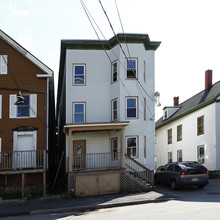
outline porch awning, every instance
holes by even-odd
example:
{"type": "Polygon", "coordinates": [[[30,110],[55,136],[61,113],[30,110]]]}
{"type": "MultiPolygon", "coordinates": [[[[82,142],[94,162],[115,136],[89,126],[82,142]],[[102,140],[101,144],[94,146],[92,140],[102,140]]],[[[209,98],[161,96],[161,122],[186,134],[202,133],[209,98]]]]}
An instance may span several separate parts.
{"type": "Polygon", "coordinates": [[[77,124],[75,123],[71,124],[67,124],[63,127],[71,131],[94,131],[111,130],[119,130],[123,128],[128,125],[129,125],[129,121],[121,121],[119,122],[112,122],[94,123],[88,123],[77,124]]]}

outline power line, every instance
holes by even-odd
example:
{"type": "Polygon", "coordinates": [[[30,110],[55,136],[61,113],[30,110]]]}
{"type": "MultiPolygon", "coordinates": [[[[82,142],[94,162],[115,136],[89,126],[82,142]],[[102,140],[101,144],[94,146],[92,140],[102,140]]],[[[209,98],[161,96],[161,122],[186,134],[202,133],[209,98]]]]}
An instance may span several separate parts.
{"type": "MultiPolygon", "coordinates": [[[[110,44],[106,39],[103,33],[96,22],[91,14],[83,1],[84,0],[81,0],[81,4],[86,14],[93,29],[97,37],[101,43],[104,50],[110,62],[112,63],[112,61],[108,53],[107,52],[105,47],[98,34],[98,33],[95,28],[93,24],[94,23],[97,28],[101,34],[102,36],[106,41],[109,46],[112,50],[115,56],[126,71],[126,69],[125,67],[114,51],[110,44]],[[92,22],[93,20],[93,23],[92,22]]],[[[119,43],[119,45],[125,56],[127,60],[129,60],[128,59],[122,47],[117,35],[116,35],[109,19],[108,19],[110,23],[111,29],[112,27],[113,32],[117,39],[119,43]]],[[[131,96],[124,83],[120,77],[120,76],[117,70],[117,75],[122,84],[129,96],[130,97],[134,97],[132,96],[131,96]]],[[[136,81],[137,90],[139,94],[140,92],[140,96],[144,97],[141,91],[141,89],[139,89],[136,81]]],[[[149,108],[146,103],[146,105],[149,111],[153,118],[154,116],[151,112],[149,108]]],[[[143,101],[141,98],[142,105],[144,106],[143,101]]],[[[143,113],[139,108],[139,110],[142,115],[143,113]]],[[[132,70],[134,74],[134,70],[132,68],[132,70]]],[[[103,5],[102,8],[104,9],[103,5]]],[[[105,14],[107,15],[106,11],[105,14]]],[[[128,46],[127,47],[128,49],[128,46]]],[[[129,49],[128,50],[129,52],[129,49]]],[[[129,64],[130,66],[130,63],[129,64]]]]}
{"type": "MultiPolygon", "coordinates": [[[[117,40],[121,50],[123,53],[126,59],[129,60],[124,50],[123,49],[119,39],[115,32],[113,27],[107,14],[107,13],[104,8],[101,2],[101,0],[99,0],[99,2],[104,13],[113,32],[113,33],[117,40]]],[[[140,86],[145,93],[151,100],[155,101],[146,91],[141,84],[137,78],[136,87],[137,85],[137,91],[138,89],[138,85],[140,86]]],[[[119,12],[116,1],[115,1],[120,21],[123,32],[124,34],[124,31],[123,26],[121,21],[119,12]]],[[[132,67],[129,61],[128,63],[129,65],[132,70],[133,73],[136,78],[136,75],[133,68],[132,67]]],[[[130,57],[131,57],[129,48],[128,47],[127,42],[125,37],[125,40],[128,52],[130,57]]],[[[152,116],[153,118],[154,116],[152,112],[151,114],[151,112],[148,106],[147,106],[149,111],[152,116]]]]}

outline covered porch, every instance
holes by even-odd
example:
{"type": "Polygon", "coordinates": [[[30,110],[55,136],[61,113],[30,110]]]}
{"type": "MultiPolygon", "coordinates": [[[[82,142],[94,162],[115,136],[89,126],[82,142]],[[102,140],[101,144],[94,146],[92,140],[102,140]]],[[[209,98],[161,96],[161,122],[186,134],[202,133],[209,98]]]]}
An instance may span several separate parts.
{"type": "Polygon", "coordinates": [[[110,122],[108,123],[95,123],[73,124],[68,124],[64,126],[66,129],[68,140],[68,146],[67,169],[68,173],[77,172],[87,171],[104,170],[125,169],[125,136],[124,131],[125,127],[130,123],[128,122],[110,122]],[[79,134],[83,134],[81,133],[93,136],[89,139],[93,140],[93,147],[95,142],[97,142],[97,146],[92,148],[92,144],[87,141],[89,143],[86,143],[87,136],[83,137],[84,140],[79,140],[74,137],[79,137],[79,134]],[[109,143],[111,138],[108,134],[109,132],[119,132],[115,135],[117,142],[114,147],[113,150],[109,143]],[[97,134],[97,141],[96,138],[94,134],[97,134]],[[107,145],[111,147],[102,146],[107,145]],[[106,135],[106,141],[104,138],[106,135]],[[102,139],[99,142],[99,138],[102,139]],[[118,149],[120,145],[120,150],[118,149]]]}

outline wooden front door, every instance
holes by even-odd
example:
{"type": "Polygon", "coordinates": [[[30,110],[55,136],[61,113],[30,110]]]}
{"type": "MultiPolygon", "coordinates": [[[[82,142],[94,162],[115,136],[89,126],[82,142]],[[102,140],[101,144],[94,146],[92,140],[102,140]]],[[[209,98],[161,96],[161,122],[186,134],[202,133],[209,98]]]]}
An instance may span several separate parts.
{"type": "Polygon", "coordinates": [[[85,169],[86,167],[86,140],[74,140],[73,143],[73,169],[85,169]]]}

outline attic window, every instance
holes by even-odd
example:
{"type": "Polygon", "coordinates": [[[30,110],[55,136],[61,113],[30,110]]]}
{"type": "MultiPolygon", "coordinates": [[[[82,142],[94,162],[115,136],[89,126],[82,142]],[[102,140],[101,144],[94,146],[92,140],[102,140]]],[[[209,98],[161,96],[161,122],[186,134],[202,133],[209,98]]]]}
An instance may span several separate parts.
{"type": "Polygon", "coordinates": [[[168,117],[168,113],[166,108],[164,111],[164,119],[166,119],[168,117]]]}

